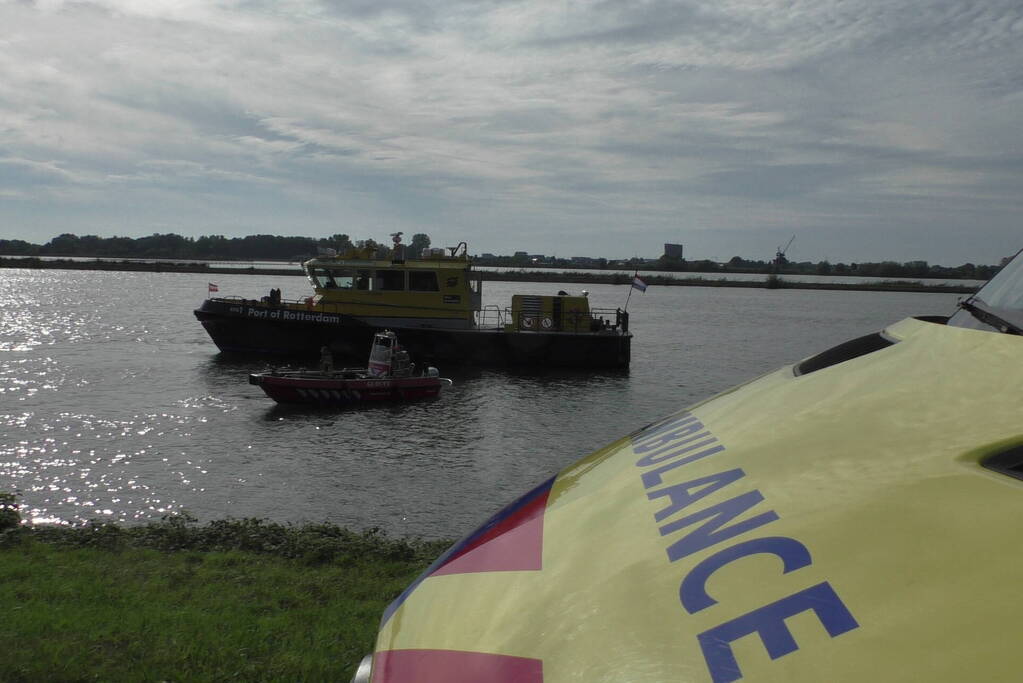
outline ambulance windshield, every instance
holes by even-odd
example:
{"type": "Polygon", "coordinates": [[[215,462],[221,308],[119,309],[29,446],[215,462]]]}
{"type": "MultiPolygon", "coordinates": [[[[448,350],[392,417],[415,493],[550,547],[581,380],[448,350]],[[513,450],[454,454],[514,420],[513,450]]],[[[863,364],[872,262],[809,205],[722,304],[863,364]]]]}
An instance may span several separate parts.
{"type": "Polygon", "coordinates": [[[974,329],[981,329],[1016,334],[1023,334],[1023,252],[1020,252],[1007,264],[985,285],[976,293],[959,304],[960,309],[949,321],[949,325],[974,329]]]}

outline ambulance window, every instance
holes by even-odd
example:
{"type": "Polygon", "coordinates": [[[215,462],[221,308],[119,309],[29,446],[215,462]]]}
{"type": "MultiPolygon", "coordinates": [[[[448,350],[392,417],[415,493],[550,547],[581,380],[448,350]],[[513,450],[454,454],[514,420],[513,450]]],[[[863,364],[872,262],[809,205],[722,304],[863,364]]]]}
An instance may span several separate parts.
{"type": "Polygon", "coordinates": [[[960,309],[948,321],[948,325],[975,329],[1006,332],[1014,334],[1023,334],[1023,251],[1019,253],[976,293],[959,304],[960,309]]]}
{"type": "Polygon", "coordinates": [[[1023,257],[1018,256],[1005,266],[978,292],[977,296],[993,309],[1004,311],[1023,311],[1023,257]]]}
{"type": "Polygon", "coordinates": [[[404,271],[396,270],[377,270],[374,285],[374,289],[386,291],[401,291],[405,289],[404,282],[404,271]]]}
{"type": "Polygon", "coordinates": [[[436,272],[432,271],[425,271],[421,272],[409,272],[409,287],[410,291],[425,292],[434,292],[439,291],[437,276],[436,272]]]}

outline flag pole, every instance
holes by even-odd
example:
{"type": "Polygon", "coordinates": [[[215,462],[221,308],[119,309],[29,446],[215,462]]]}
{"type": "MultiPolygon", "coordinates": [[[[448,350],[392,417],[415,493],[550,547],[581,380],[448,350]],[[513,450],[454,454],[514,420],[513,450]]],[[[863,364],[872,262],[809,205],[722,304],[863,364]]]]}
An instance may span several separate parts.
{"type": "Polygon", "coordinates": [[[633,284],[635,280],[635,277],[638,277],[638,270],[636,270],[634,276],[634,280],[629,283],[629,290],[627,298],[623,311],[627,311],[628,304],[631,299],[631,295],[634,288],[633,284]]]}

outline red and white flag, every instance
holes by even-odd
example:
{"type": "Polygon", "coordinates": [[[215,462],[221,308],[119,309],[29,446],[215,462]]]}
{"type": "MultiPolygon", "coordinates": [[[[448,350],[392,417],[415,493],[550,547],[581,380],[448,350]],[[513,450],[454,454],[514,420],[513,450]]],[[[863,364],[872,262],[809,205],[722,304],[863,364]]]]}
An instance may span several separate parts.
{"type": "Polygon", "coordinates": [[[219,291],[218,285],[214,283],[208,283],[208,293],[215,293],[219,291]]]}

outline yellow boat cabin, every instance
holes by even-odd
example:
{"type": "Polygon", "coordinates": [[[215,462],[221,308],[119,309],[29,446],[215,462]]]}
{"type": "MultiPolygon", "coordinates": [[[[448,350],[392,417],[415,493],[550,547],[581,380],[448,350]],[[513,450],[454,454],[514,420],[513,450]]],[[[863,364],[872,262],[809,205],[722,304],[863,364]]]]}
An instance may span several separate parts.
{"type": "Polygon", "coordinates": [[[418,259],[405,259],[403,245],[398,245],[392,250],[381,250],[365,247],[355,247],[338,256],[319,257],[306,262],[303,266],[317,295],[312,302],[315,307],[330,310],[336,309],[375,325],[386,326],[399,317],[403,326],[420,326],[467,330],[475,325],[475,314],[482,308],[481,273],[470,271],[471,265],[464,242],[447,252],[442,249],[430,249],[418,259]]]}

